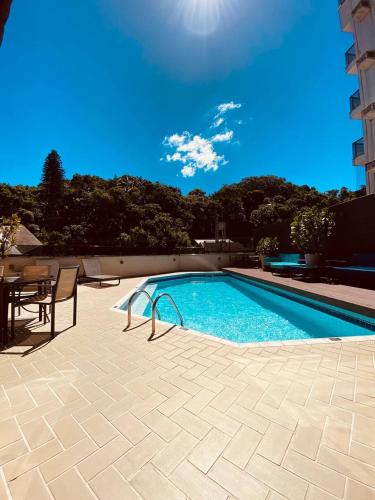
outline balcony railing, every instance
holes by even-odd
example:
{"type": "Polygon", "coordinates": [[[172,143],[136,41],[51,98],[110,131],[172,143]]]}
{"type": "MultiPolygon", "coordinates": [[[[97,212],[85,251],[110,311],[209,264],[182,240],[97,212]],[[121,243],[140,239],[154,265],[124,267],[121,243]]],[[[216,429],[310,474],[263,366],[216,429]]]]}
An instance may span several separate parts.
{"type": "Polygon", "coordinates": [[[365,154],[365,146],[364,139],[362,138],[353,143],[352,148],[353,146],[353,158],[354,160],[365,154]]]}
{"type": "Polygon", "coordinates": [[[358,89],[350,98],[350,112],[352,112],[356,109],[361,105],[361,101],[360,92],[358,89]]]}
{"type": "Polygon", "coordinates": [[[355,44],[354,44],[346,51],[345,55],[346,67],[348,69],[356,59],[357,56],[356,55],[355,44]]]}

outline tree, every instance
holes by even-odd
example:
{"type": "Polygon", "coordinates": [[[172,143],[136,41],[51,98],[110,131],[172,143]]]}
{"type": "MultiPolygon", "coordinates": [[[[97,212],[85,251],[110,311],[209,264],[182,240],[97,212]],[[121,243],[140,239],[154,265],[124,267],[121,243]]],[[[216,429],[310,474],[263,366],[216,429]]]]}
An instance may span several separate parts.
{"type": "Polygon", "coordinates": [[[16,239],[16,234],[21,222],[17,214],[13,214],[9,217],[2,217],[0,220],[0,257],[4,258],[11,247],[15,245],[16,239]]]}
{"type": "Polygon", "coordinates": [[[64,193],[64,182],[65,174],[59,154],[53,149],[46,158],[43,166],[41,184],[43,194],[48,204],[54,206],[60,202],[64,193]]]}

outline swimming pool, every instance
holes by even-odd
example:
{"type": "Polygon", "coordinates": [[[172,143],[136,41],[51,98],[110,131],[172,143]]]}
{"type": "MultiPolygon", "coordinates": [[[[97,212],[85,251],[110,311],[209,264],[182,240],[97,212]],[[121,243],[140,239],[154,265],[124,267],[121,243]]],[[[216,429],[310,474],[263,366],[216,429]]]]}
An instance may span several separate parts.
{"type": "MultiPolygon", "coordinates": [[[[270,341],[281,341],[301,339],[335,338],[370,335],[375,332],[375,319],[365,316],[268,285],[253,280],[224,273],[186,273],[181,275],[148,279],[140,288],[149,292],[153,300],[162,293],[170,293],[184,318],[184,327],[234,342],[243,343],[270,341]]],[[[162,321],[177,323],[178,319],[173,308],[166,298],[159,300],[158,307],[162,321]]],[[[133,313],[151,318],[151,307],[143,294],[133,302],[133,313]]],[[[127,310],[127,300],[118,307],[123,310],[127,310]]]]}

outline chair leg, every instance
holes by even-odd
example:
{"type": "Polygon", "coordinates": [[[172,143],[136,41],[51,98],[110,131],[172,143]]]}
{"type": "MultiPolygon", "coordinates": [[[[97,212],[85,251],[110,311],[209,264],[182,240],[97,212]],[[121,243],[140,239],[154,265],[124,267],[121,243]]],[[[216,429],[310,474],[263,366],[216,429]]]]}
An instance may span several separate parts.
{"type": "Polygon", "coordinates": [[[51,307],[51,338],[54,338],[55,334],[55,304],[56,303],[52,302],[51,307]]]}
{"type": "Polygon", "coordinates": [[[77,292],[75,292],[73,300],[73,326],[75,326],[77,322],[77,292]]]}
{"type": "Polygon", "coordinates": [[[39,322],[41,322],[43,318],[43,305],[41,304],[39,304],[39,322]]]}
{"type": "Polygon", "coordinates": [[[15,337],[15,307],[12,302],[11,305],[11,338],[14,339],[15,337]]]}

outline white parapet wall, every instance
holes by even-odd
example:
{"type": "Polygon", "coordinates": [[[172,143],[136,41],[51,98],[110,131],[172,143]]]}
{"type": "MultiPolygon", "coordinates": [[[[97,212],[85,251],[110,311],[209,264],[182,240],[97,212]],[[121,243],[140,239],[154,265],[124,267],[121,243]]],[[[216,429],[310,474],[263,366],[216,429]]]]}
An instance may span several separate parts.
{"type": "MultiPolygon", "coordinates": [[[[230,265],[230,253],[210,253],[208,254],[154,255],[127,256],[109,256],[87,257],[83,256],[55,257],[48,257],[48,259],[53,259],[58,261],[60,266],[71,265],[81,265],[80,274],[83,275],[82,259],[87,258],[93,258],[97,259],[101,262],[102,272],[106,274],[118,275],[124,277],[129,277],[144,276],[171,273],[182,271],[214,271],[230,265]]],[[[8,257],[0,261],[0,266],[5,266],[4,274],[11,276],[22,271],[23,266],[35,264],[36,259],[40,260],[44,257],[34,257],[17,256],[13,257],[8,257]]]]}

